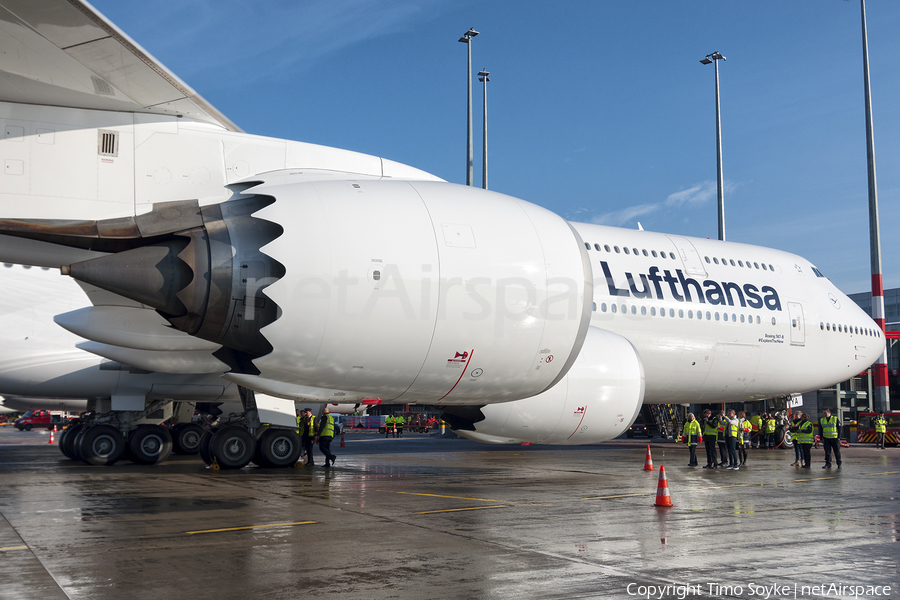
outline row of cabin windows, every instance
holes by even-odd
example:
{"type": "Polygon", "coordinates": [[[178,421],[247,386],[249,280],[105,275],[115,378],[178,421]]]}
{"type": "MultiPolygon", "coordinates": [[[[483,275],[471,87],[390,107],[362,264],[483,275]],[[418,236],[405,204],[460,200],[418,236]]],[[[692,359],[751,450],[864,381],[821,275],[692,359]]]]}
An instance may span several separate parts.
{"type": "Polygon", "coordinates": [[[707,263],[713,263],[717,265],[734,266],[767,270],[774,272],[774,266],[770,264],[746,261],[746,263],[741,260],[736,261],[733,259],[729,259],[714,257],[711,259],[707,256],[703,257],[707,263]]]}
{"type": "MultiPolygon", "coordinates": [[[[671,318],[684,318],[702,320],[728,321],[754,324],[754,316],[734,313],[722,313],[710,311],[688,310],[669,308],[667,314],[671,318]]],[[[618,305],[613,303],[608,306],[607,303],[601,303],[599,307],[600,312],[605,312],[629,314],[629,306],[625,304],[618,305]]],[[[661,308],[657,311],[656,307],[640,306],[640,315],[658,316],[666,318],[668,309],[661,308]]],[[[637,305],[630,305],[630,314],[635,315],[639,313],[637,305]]],[[[755,323],[760,325],[761,321],[759,316],[755,316],[755,323]]],[[[593,310],[597,311],[597,303],[593,303],[593,310]]],[[[771,323],[775,324],[774,316],[771,323]]]]}
{"type": "Polygon", "coordinates": [[[587,250],[606,251],[606,252],[623,253],[627,255],[633,254],[636,256],[642,255],[646,257],[651,256],[655,258],[659,257],[664,259],[667,258],[675,259],[676,258],[675,254],[671,252],[651,250],[649,252],[646,249],[640,250],[633,248],[614,246],[611,248],[608,244],[602,246],[596,242],[593,246],[589,243],[585,242],[585,246],[587,250]]]}
{"type": "Polygon", "coordinates": [[[872,337],[881,337],[881,331],[877,329],[865,328],[861,328],[857,326],[849,326],[840,324],[826,323],[820,322],[820,329],[824,331],[832,331],[842,333],[847,333],[860,335],[864,335],[872,337]]]}
{"type": "MultiPolygon", "coordinates": [[[[591,244],[585,241],[585,246],[588,251],[593,250],[628,254],[641,255],[647,257],[651,256],[655,258],[659,257],[664,259],[669,258],[674,260],[676,257],[673,252],[650,250],[624,247],[615,246],[611,247],[607,244],[602,246],[598,243],[591,244]]],[[[774,271],[774,266],[769,264],[746,261],[746,265],[744,261],[714,257],[711,259],[707,255],[704,260],[708,263],[736,266],[774,271]]]]}

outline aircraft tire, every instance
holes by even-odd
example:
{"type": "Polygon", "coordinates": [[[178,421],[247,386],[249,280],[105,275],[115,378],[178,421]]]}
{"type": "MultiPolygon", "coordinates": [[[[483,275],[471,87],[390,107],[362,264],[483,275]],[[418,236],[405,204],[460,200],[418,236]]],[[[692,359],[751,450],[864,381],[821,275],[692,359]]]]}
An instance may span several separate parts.
{"type": "Polygon", "coordinates": [[[66,428],[61,431],[56,441],[60,451],[67,459],[72,459],[67,450],[64,443],[70,432],[72,428],[66,428]]]}
{"type": "Polygon", "coordinates": [[[72,460],[77,461],[81,460],[76,450],[76,443],[78,439],[78,435],[84,430],[84,424],[77,424],[65,429],[66,435],[59,441],[60,449],[65,456],[72,460]]]}
{"type": "Polygon", "coordinates": [[[200,440],[198,451],[199,455],[206,465],[212,465],[212,457],[209,451],[209,448],[212,437],[219,429],[206,430],[200,440]]]}
{"type": "Polygon", "coordinates": [[[100,466],[112,465],[123,456],[125,447],[125,439],[119,430],[109,425],[99,424],[88,428],[82,431],[76,444],[79,457],[88,464],[100,466]]]}
{"type": "Polygon", "coordinates": [[[178,426],[172,433],[173,443],[173,450],[176,454],[189,455],[199,454],[201,440],[205,432],[202,427],[193,423],[189,423],[178,426]]]}
{"type": "Polygon", "coordinates": [[[296,464],[301,452],[300,436],[292,430],[286,429],[273,429],[269,428],[259,438],[257,442],[256,456],[261,466],[279,468],[291,467],[296,464]]]}
{"type": "Polygon", "coordinates": [[[229,426],[220,430],[211,437],[209,444],[209,453],[221,468],[232,469],[239,469],[248,465],[253,457],[256,449],[255,439],[245,428],[238,426],[229,426]]]}
{"type": "Polygon", "coordinates": [[[172,437],[168,430],[161,425],[140,425],[131,433],[127,443],[130,459],[137,464],[149,465],[157,464],[167,459],[172,451],[172,437]]]}
{"type": "Polygon", "coordinates": [[[777,427],[775,434],[775,446],[780,448],[789,449],[793,448],[793,441],[787,428],[785,427],[777,427]]]}

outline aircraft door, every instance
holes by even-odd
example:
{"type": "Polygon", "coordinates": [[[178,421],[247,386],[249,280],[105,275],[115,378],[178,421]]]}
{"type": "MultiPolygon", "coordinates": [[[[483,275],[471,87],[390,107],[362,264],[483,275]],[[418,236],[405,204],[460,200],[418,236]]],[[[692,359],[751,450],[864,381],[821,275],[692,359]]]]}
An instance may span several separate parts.
{"type": "Polygon", "coordinates": [[[788,308],[791,321],[791,345],[805,345],[805,326],[802,307],[800,303],[792,302],[788,302],[788,308]]]}
{"type": "Polygon", "coordinates": [[[706,271],[701,258],[695,247],[687,238],[669,235],[667,236],[676,247],[679,255],[685,267],[688,276],[706,278],[706,271]]]}

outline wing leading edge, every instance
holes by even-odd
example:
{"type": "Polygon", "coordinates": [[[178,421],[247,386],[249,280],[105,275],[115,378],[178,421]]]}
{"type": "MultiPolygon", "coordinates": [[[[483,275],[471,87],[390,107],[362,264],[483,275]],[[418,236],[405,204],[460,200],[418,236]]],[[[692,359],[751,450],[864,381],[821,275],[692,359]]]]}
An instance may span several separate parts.
{"type": "Polygon", "coordinates": [[[213,124],[238,132],[243,131],[85,1],[78,0],[0,0],[0,101],[91,109],[175,115],[213,124]]]}

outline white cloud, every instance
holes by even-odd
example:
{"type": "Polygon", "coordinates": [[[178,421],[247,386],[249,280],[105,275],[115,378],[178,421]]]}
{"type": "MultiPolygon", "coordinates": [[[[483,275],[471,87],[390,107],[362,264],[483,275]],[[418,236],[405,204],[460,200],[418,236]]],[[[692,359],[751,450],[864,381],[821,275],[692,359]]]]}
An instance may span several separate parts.
{"type": "Polygon", "coordinates": [[[597,224],[613,226],[620,226],[640,216],[654,212],[662,206],[659,202],[654,204],[644,204],[625,208],[621,210],[599,215],[594,217],[591,222],[597,224]]]}
{"type": "Polygon", "coordinates": [[[717,193],[717,185],[715,181],[708,180],[697,184],[689,188],[669,195],[665,202],[666,206],[673,207],[681,207],[685,206],[692,207],[696,207],[703,204],[716,197],[717,193]]]}

